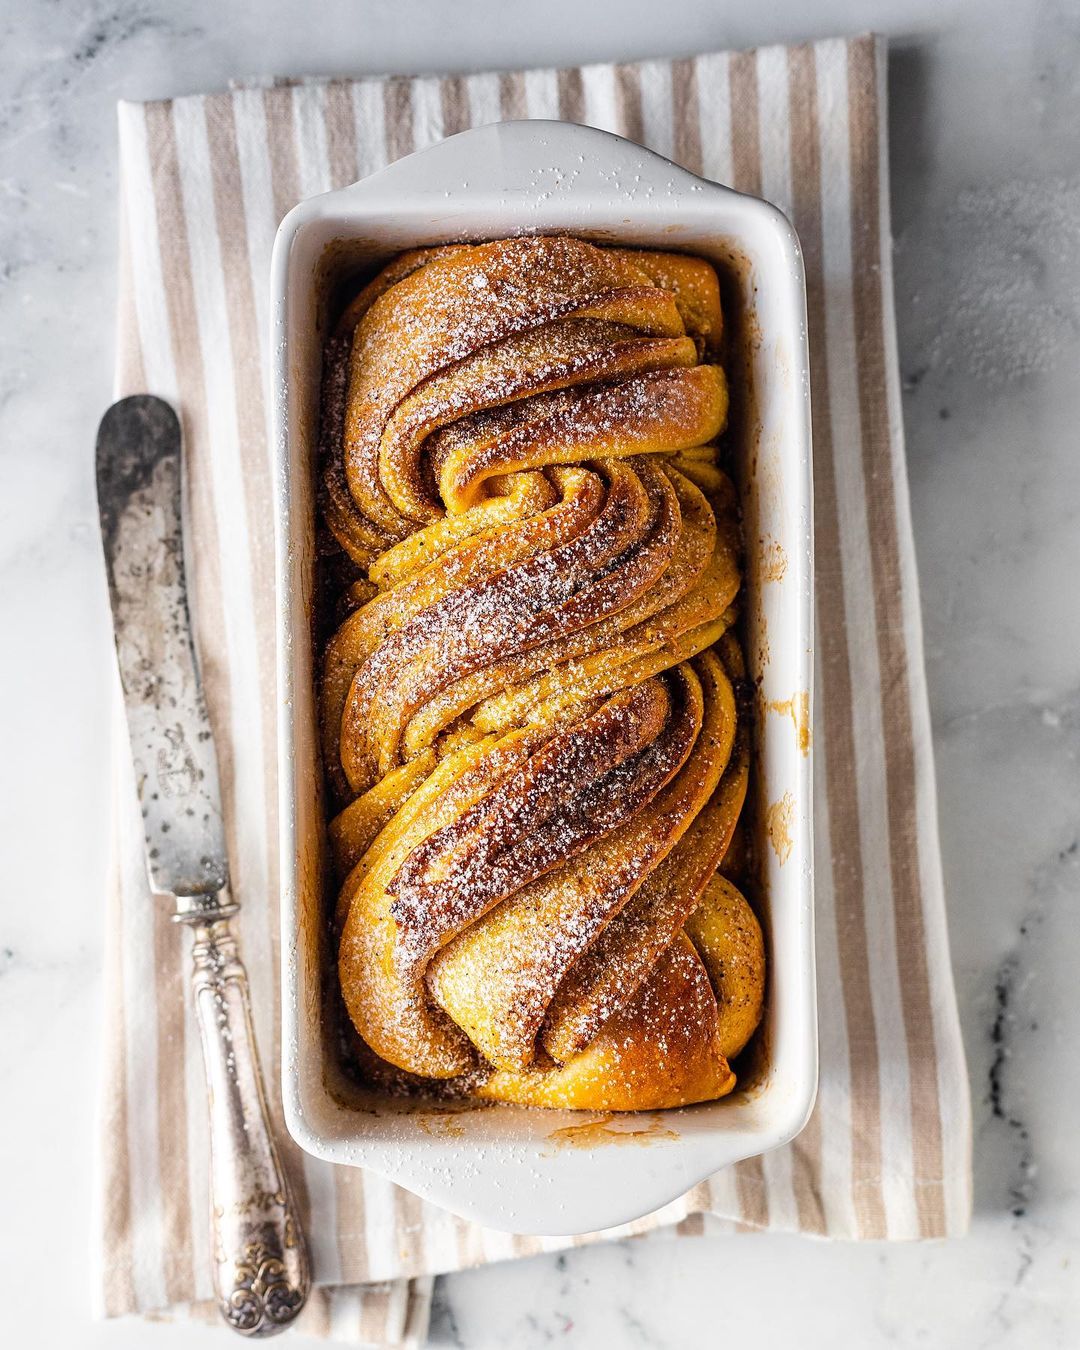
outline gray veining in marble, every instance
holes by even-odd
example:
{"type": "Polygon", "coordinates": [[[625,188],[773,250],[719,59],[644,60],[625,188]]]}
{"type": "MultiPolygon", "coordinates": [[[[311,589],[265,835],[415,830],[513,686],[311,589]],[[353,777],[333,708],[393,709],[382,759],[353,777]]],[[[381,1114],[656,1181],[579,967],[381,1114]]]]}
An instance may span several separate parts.
{"type": "Polygon", "coordinates": [[[115,278],[115,100],[209,89],[250,74],[464,69],[669,54],[877,27],[893,35],[891,144],[898,315],[913,511],[921,575],[951,933],[976,1111],[976,1222],[970,1238],[945,1245],[840,1247],[775,1236],[654,1241],[580,1251],[440,1280],[431,1332],[434,1345],[682,1348],[719,1335],[754,1346],[1067,1350],[1080,1344],[1080,1203],[1076,1155],[1080,852],[1080,380],[1080,6],[1060,0],[782,0],[770,7],[678,0],[326,0],[317,7],[283,0],[0,0],[0,632],[0,686],[5,764],[0,790],[7,898],[0,915],[0,1148],[6,1167],[0,1258],[13,1343],[90,1347],[211,1345],[214,1334],[196,1326],[91,1325],[87,1236],[107,805],[104,778],[110,640],[92,497],[92,430],[109,395],[115,278]]]}

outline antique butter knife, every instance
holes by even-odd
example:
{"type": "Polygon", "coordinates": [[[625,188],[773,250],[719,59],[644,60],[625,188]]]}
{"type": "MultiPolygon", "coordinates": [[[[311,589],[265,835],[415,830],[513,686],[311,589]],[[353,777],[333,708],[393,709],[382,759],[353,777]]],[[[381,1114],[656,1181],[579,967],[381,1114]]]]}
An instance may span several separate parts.
{"type": "Polygon", "coordinates": [[[231,895],[214,743],[195,660],[189,620],[181,512],[181,432],[175,412],[161,399],[141,395],[123,399],[108,410],[99,427],[96,452],[98,500],[120,672],[144,829],[151,891],[176,898],[175,920],[193,928],[193,989],[204,1055],[210,1122],[212,1244],[215,1286],[224,1319],[240,1333],[258,1338],[275,1334],[295,1320],[306,1299],[311,1279],[304,1235],[273,1137],[255,1044],[247,976],[228,922],[239,908],[231,895]]]}

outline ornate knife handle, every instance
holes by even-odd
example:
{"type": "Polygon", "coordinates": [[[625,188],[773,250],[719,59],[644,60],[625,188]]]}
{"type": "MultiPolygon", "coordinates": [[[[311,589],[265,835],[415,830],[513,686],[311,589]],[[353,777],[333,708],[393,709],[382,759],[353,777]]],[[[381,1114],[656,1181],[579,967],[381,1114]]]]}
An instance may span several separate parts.
{"type": "Polygon", "coordinates": [[[293,1322],[303,1307],[310,1289],[310,1272],[304,1234],[272,1134],[251,1016],[248,978],[228,921],[239,907],[223,895],[180,897],[176,920],[194,928],[193,989],[202,1042],[209,1104],[211,1173],[210,1192],[215,1286],[223,1318],[239,1334],[259,1338],[273,1336],[293,1322]]]}

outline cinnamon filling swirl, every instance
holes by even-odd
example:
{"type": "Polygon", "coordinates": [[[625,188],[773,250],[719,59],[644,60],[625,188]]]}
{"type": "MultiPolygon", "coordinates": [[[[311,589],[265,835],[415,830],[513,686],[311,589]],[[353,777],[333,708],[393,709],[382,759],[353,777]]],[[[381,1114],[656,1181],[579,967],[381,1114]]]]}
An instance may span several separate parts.
{"type": "Polygon", "coordinates": [[[741,582],[736,493],[719,463],[729,397],[718,355],[723,323],[716,272],[701,259],[542,237],[419,250],[396,259],[348,304],[328,352],[323,415],[323,522],[339,548],[340,605],[347,613],[326,646],[321,683],[321,727],[327,780],[340,805],[329,832],[340,887],[334,920],[342,998],[366,1059],[382,1078],[523,1104],[611,1110],[655,1109],[714,1099],[735,1086],[730,1061],[745,1047],[761,1015],[765,970],[760,926],[724,865],[747,790],[748,730],[737,695],[744,667],[733,631],[741,582]]]}

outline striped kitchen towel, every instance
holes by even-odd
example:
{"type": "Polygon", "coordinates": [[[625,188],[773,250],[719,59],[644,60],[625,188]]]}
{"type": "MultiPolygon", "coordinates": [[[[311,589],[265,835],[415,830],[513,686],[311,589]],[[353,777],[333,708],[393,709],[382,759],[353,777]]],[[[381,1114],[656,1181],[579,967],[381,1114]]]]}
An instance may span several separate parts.
{"type": "MultiPolygon", "coordinates": [[[[299,198],[347,183],[445,135],[499,118],[560,117],[621,132],[705,175],[773,200],[795,221],[806,256],[813,386],[817,543],[816,856],[821,1048],[821,1095],[808,1129],[790,1146],[723,1172],[657,1214],[603,1237],[676,1226],[683,1232],[758,1227],[850,1238],[939,1236],[964,1232],[970,1213],[970,1106],[947,944],[918,595],[905,470],[893,315],[885,125],[884,44],[866,37],[673,61],[453,77],[293,83],[121,108],[121,279],[117,395],[146,390],[170,399],[182,415],[188,457],[195,619],[206,691],[215,725],[241,931],[270,1093],[276,1097],[279,944],[268,325],[268,265],[276,224],[299,198]]],[[[207,1130],[197,1034],[186,989],[190,945],[148,897],[127,747],[117,738],[117,845],[110,897],[108,1007],[98,1235],[103,1312],[213,1316],[206,1216],[207,1130]]],[[[422,1341],[434,1273],[587,1241],[514,1237],[469,1225],[374,1176],[303,1156],[279,1130],[291,1173],[308,1209],[317,1291],[300,1325],[309,1332],[387,1345],[422,1341]]]]}

